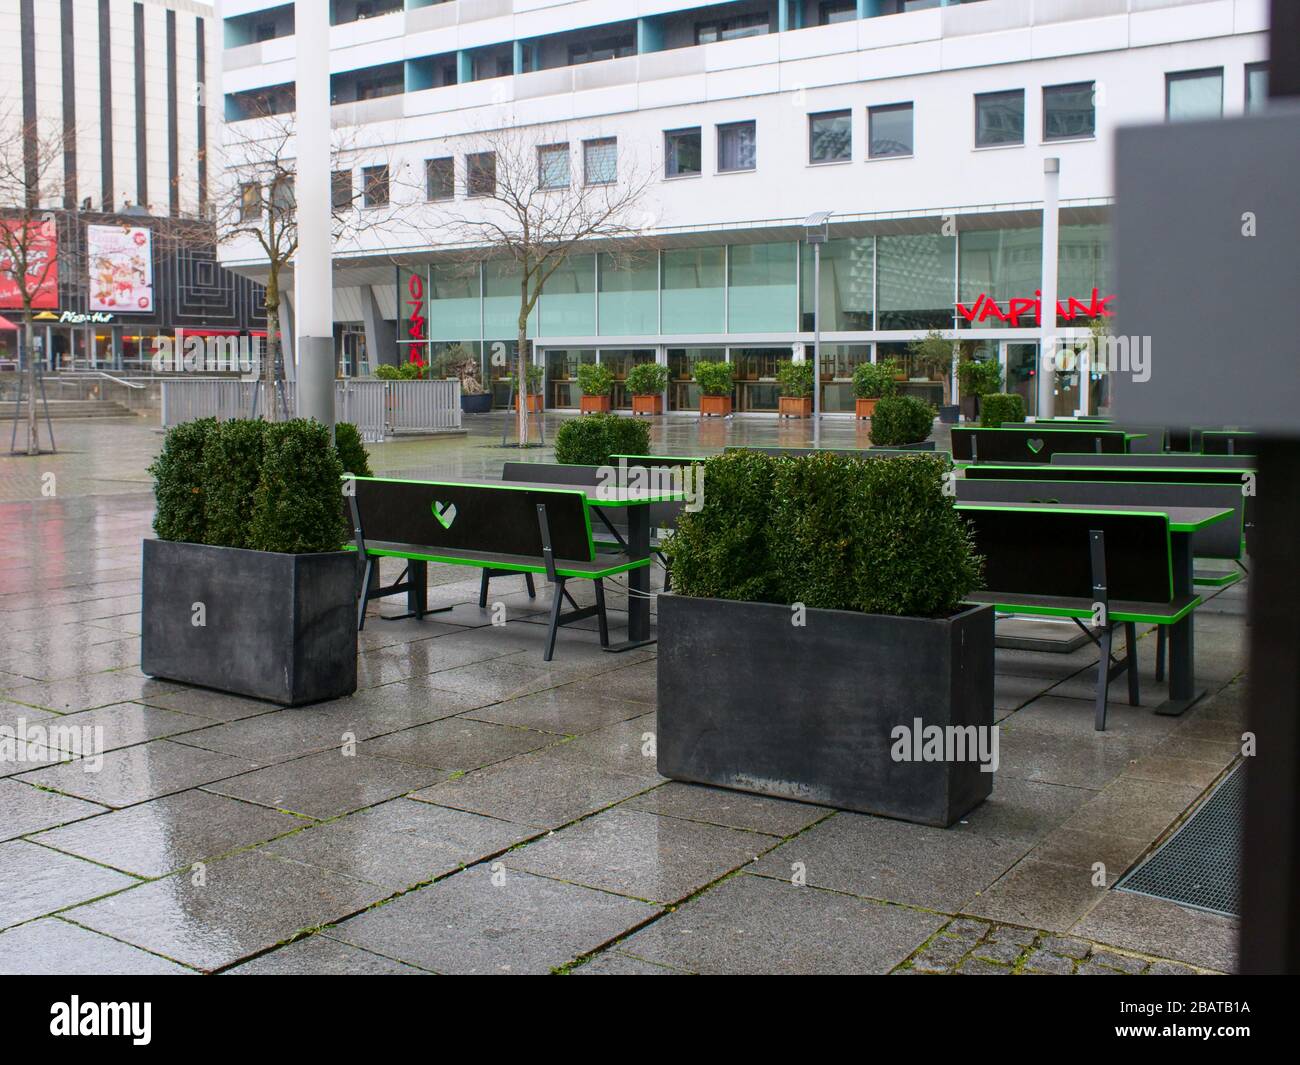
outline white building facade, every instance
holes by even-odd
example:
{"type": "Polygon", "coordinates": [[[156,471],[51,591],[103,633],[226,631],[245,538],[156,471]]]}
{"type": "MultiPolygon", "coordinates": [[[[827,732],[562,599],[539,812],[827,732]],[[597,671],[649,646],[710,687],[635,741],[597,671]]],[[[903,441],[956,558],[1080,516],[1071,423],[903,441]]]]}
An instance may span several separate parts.
{"type": "MultiPolygon", "coordinates": [[[[1037,410],[1035,382],[1044,332],[1079,331],[1123,306],[1110,269],[1111,133],[1121,125],[1238,113],[1265,103],[1266,0],[749,0],[703,5],[682,0],[320,0],[321,17],[329,17],[334,126],[355,138],[347,180],[362,184],[382,166],[393,179],[382,195],[411,201],[408,223],[357,234],[337,249],[334,301],[339,342],[374,362],[433,357],[453,343],[476,352],[502,403],[508,367],[491,354],[513,353],[519,286],[511,266],[486,256],[472,267],[436,237],[443,219],[475,210],[469,159],[491,130],[532,130],[568,159],[567,181],[600,182],[635,173],[652,176],[644,197],[643,246],[629,256],[581,249],[551,278],[529,325],[549,407],[577,406],[576,369],[582,362],[608,362],[619,382],[636,362],[657,360],[670,368],[669,410],[687,412],[699,407],[689,368],[700,358],[734,363],[738,413],[776,410],[775,365],[811,350],[815,323],[821,331],[824,411],[852,411],[852,370],[862,360],[898,359],[912,393],[938,403],[944,391],[938,373],[910,356],[908,345],[933,329],[962,341],[965,356],[1001,362],[1008,390],[1025,394],[1031,414],[1091,412],[1106,405],[1105,374],[1058,374],[1053,411],[1037,410]],[[822,255],[820,315],[812,305],[812,256],[802,222],[819,210],[833,212],[822,255]],[[1059,240],[1043,254],[1045,168],[1059,159],[1059,240]],[[1057,278],[1058,318],[1035,313],[1048,271],[1057,278]]],[[[232,125],[253,121],[250,102],[290,112],[294,77],[293,4],[227,0],[218,6],[224,34],[223,114],[232,125]]],[[[265,274],[252,247],[228,249],[227,264],[255,279],[265,274]]],[[[616,385],[615,405],[631,401],[616,385]]]]}

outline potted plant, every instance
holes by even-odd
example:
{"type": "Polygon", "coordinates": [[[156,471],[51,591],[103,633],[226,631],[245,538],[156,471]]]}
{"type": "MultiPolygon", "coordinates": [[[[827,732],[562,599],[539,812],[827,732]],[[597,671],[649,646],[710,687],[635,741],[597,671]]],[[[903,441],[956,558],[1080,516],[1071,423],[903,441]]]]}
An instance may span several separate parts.
{"type": "Polygon", "coordinates": [[[896,393],[896,377],[900,371],[899,365],[895,359],[889,358],[876,363],[865,362],[860,364],[855,368],[853,376],[853,385],[855,397],[855,416],[859,419],[872,417],[879,399],[896,393]]]}
{"type": "Polygon", "coordinates": [[[605,364],[584,363],[578,366],[577,377],[581,392],[580,409],[581,413],[608,413],[611,408],[611,393],[614,382],[613,372],[605,364]]]}
{"type": "Polygon", "coordinates": [[[460,401],[462,413],[487,413],[491,408],[491,394],[482,384],[478,358],[465,344],[455,343],[447,346],[433,362],[430,374],[431,378],[444,380],[457,379],[460,385],[460,401]]]}
{"type": "Polygon", "coordinates": [[[957,422],[959,410],[951,401],[952,390],[951,373],[954,355],[954,340],[946,339],[938,330],[931,330],[922,339],[909,344],[909,351],[928,374],[938,377],[942,387],[942,401],[939,411],[940,420],[949,424],[957,422]]]}
{"type": "MultiPolygon", "coordinates": [[[[543,368],[537,365],[529,364],[526,369],[527,385],[527,404],[529,412],[540,412],[543,408],[542,384],[543,380],[543,368]]],[[[521,402],[522,395],[518,385],[517,373],[512,373],[509,378],[510,387],[514,391],[517,403],[521,402]]]]}
{"type": "Polygon", "coordinates": [[[814,384],[812,362],[805,361],[782,360],[777,366],[777,381],[780,389],[779,406],[779,417],[810,417],[812,413],[814,384]]]}
{"type": "Polygon", "coordinates": [[[663,394],[668,384],[668,367],[651,362],[645,362],[634,365],[627,375],[626,385],[632,396],[632,408],[634,414],[658,415],[663,413],[663,394]]]}
{"type": "MultiPolygon", "coordinates": [[[[143,541],[141,669],[150,675],[292,706],[349,695],[356,689],[356,615],[357,571],[355,553],[341,549],[351,536],[344,514],[344,467],[324,425],[304,419],[272,424],[249,420],[216,421],[208,419],[173,427],[150,471],[155,478],[157,538],[143,541]]],[[[356,474],[368,469],[359,441],[345,433],[340,441],[356,474]]]]}
{"type": "Polygon", "coordinates": [[[633,418],[626,418],[611,414],[594,414],[586,417],[568,419],[560,426],[555,439],[555,461],[564,464],[599,466],[612,465],[611,455],[640,455],[648,453],[650,442],[650,424],[633,418]]]}
{"type": "Polygon", "coordinates": [[[1024,398],[1017,393],[989,393],[981,396],[981,408],[980,423],[981,427],[998,428],[1007,423],[1018,423],[1024,421],[1026,411],[1024,398]]]}
{"type": "Polygon", "coordinates": [[[872,418],[870,435],[872,443],[876,447],[894,449],[935,450],[934,441],[928,439],[933,427],[934,409],[919,399],[910,396],[888,395],[878,401],[872,418]]]}
{"type": "Polygon", "coordinates": [[[1000,392],[1002,384],[1002,369],[995,360],[982,360],[966,359],[958,364],[957,370],[958,380],[962,398],[962,412],[968,420],[973,420],[980,416],[980,398],[987,394],[1000,392]]]}
{"type": "Polygon", "coordinates": [[[733,367],[730,363],[701,360],[696,362],[693,368],[693,378],[700,390],[700,416],[728,416],[732,413],[733,367]]]}
{"type": "Polygon", "coordinates": [[[941,826],[951,825],[989,795],[992,787],[994,610],[962,603],[981,580],[981,563],[968,526],[943,490],[948,463],[935,455],[864,460],[827,453],[780,459],[753,451],[714,456],[703,466],[708,490],[701,510],[683,514],[666,545],[673,573],[673,591],[658,596],[657,771],[673,779],[738,789],[941,826]]]}

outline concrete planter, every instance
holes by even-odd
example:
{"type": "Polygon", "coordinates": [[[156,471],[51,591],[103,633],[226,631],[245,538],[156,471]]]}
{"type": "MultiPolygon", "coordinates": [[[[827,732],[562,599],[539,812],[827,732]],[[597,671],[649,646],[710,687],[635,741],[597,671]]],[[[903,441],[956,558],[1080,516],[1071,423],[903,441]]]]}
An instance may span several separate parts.
{"type": "Polygon", "coordinates": [[[991,794],[993,773],[982,772],[976,760],[896,760],[896,726],[949,729],[977,725],[987,746],[993,725],[994,611],[978,606],[938,620],[807,609],[804,627],[792,626],[792,610],[784,605],[691,598],[662,593],[658,600],[658,771],[666,777],[948,827],[991,794]]]}
{"type": "Polygon", "coordinates": [[[611,409],[611,399],[608,395],[602,396],[593,396],[583,395],[580,400],[580,413],[608,413],[611,409]]]}
{"type": "Polygon", "coordinates": [[[460,400],[462,413],[489,413],[492,406],[492,397],[490,393],[474,394],[470,395],[462,393],[460,400]]]}
{"type": "Polygon", "coordinates": [[[936,445],[934,440],[919,441],[921,442],[892,444],[879,447],[873,445],[871,450],[899,450],[932,451],[936,451],[936,445]]]}
{"type": "Polygon", "coordinates": [[[663,413],[663,399],[662,394],[657,393],[648,395],[632,395],[632,409],[634,414],[659,415],[663,413]]]}
{"type": "Polygon", "coordinates": [[[355,554],[343,551],[314,554],[283,554],[149,539],[143,542],[141,669],[145,674],[292,706],[349,695],[356,690],[356,608],[358,581],[355,554]],[[196,604],[202,604],[203,626],[195,626],[196,604]]]}
{"type": "Polygon", "coordinates": [[[779,396],[779,417],[809,418],[812,414],[812,396],[803,397],[779,396]]]}
{"type": "Polygon", "coordinates": [[[700,399],[700,416],[729,416],[732,412],[732,397],[728,395],[711,395],[701,394],[700,399]]]}

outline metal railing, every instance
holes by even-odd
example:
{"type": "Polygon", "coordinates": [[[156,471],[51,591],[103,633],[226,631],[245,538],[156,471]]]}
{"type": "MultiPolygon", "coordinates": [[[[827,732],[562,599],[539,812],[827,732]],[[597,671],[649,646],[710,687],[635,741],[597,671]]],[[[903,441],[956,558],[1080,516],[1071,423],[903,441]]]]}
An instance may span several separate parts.
{"type": "MultiPolygon", "coordinates": [[[[353,423],[366,443],[376,443],[397,434],[451,431],[461,428],[460,386],[457,380],[435,381],[340,380],[335,385],[335,420],[353,423]]],[[[161,427],[165,428],[204,417],[226,420],[264,414],[268,401],[279,411],[282,399],[261,381],[202,379],[161,381],[161,427]]],[[[285,383],[284,401],[291,415],[295,412],[295,383],[285,383]]]]}

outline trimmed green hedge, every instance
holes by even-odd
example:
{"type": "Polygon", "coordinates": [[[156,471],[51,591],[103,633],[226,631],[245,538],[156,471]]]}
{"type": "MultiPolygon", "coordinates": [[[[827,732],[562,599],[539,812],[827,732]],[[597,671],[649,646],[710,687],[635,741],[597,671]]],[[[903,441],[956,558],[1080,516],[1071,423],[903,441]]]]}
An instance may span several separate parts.
{"type": "Polygon", "coordinates": [[[595,397],[610,395],[614,382],[614,375],[608,366],[603,364],[583,363],[578,366],[577,375],[578,384],[583,395],[595,397]]]}
{"type": "Polygon", "coordinates": [[[785,360],[779,363],[777,369],[777,381],[782,396],[797,398],[805,398],[813,395],[813,384],[814,368],[812,363],[807,361],[797,362],[785,360]]]}
{"type": "Polygon", "coordinates": [[[1026,413],[1025,400],[1020,394],[990,393],[980,396],[980,426],[998,428],[1004,423],[1019,422],[1024,420],[1026,413]]]}
{"type": "Polygon", "coordinates": [[[242,548],[250,548],[249,528],[263,463],[266,423],[260,420],[238,419],[221,423],[209,435],[203,454],[203,477],[205,488],[205,510],[206,528],[203,542],[211,545],[242,548]]]}
{"type": "Polygon", "coordinates": [[[922,442],[928,438],[932,430],[935,413],[932,407],[915,397],[890,394],[879,399],[872,416],[870,437],[873,444],[882,447],[894,447],[922,442]]]}
{"type": "Polygon", "coordinates": [[[853,376],[853,382],[855,398],[869,399],[874,398],[878,399],[895,393],[897,387],[895,377],[898,370],[898,362],[893,359],[885,359],[878,363],[863,362],[856,365],[853,376]]]}
{"type": "Polygon", "coordinates": [[[733,388],[734,367],[730,363],[701,360],[695,363],[693,369],[693,378],[703,395],[730,395],[733,388]]]}
{"type": "Polygon", "coordinates": [[[328,428],[313,420],[298,420],[269,424],[265,430],[264,455],[250,524],[249,546],[257,550],[285,553],[311,553],[338,550],[350,535],[341,504],[343,468],[331,443],[328,428]]]}
{"type": "Polygon", "coordinates": [[[667,388],[669,374],[668,367],[654,363],[647,362],[634,365],[627,374],[626,385],[629,392],[636,396],[659,395],[667,388]]]}
{"type": "Polygon", "coordinates": [[[561,426],[556,435],[555,446],[555,458],[558,463],[584,465],[610,465],[612,454],[648,454],[651,429],[646,421],[609,414],[590,414],[570,419],[561,426]]]}
{"type": "Polygon", "coordinates": [[[206,536],[203,453],[209,436],[218,424],[214,418],[206,418],[175,426],[167,433],[159,456],[147,469],[155,481],[156,511],[153,527],[158,537],[163,540],[205,543],[206,536]]]}
{"type": "Polygon", "coordinates": [[[350,423],[340,422],[335,425],[334,435],[337,454],[345,472],[362,477],[374,476],[368,460],[368,454],[356,426],[350,423]]]}
{"type": "Polygon", "coordinates": [[[923,455],[862,460],[828,453],[791,458],[737,451],[705,462],[704,505],[698,512],[684,512],[666,547],[672,566],[674,592],[689,596],[791,604],[903,616],[936,617],[950,615],[980,581],[982,564],[968,526],[942,488],[948,464],[943,457],[923,455]]]}

